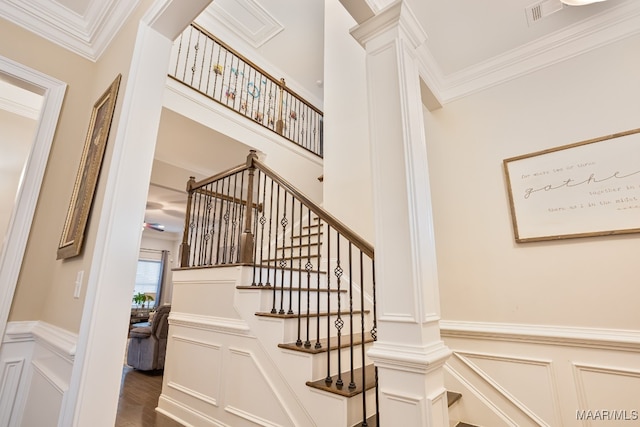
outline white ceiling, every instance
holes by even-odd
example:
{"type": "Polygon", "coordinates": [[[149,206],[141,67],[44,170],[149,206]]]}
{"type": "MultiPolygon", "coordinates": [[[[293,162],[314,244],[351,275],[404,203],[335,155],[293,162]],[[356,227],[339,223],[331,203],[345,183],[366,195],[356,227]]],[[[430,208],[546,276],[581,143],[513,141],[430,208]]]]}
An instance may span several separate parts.
{"type": "MultiPolygon", "coordinates": [[[[421,75],[438,100],[443,104],[507,80],[640,32],[640,0],[613,0],[580,7],[560,7],[559,0],[542,0],[544,10],[559,9],[554,13],[530,25],[524,9],[539,2],[533,0],[406,0],[426,32],[427,40],[419,52],[421,75]]],[[[224,41],[233,40],[233,47],[275,76],[285,76],[290,86],[317,105],[322,105],[324,10],[324,0],[216,0],[197,20],[224,41]]],[[[139,0],[0,0],[0,17],[10,20],[88,59],[97,60],[127,17],[139,5],[139,0]]],[[[171,139],[172,125],[186,119],[164,112],[157,155],[165,161],[180,158],[161,139],[171,139]]],[[[161,197],[172,199],[161,187],[150,189],[150,202],[157,207],[161,197]]],[[[341,0],[342,4],[371,5],[389,3],[389,0],[341,0]]],[[[226,141],[224,145],[246,156],[247,147],[234,141],[226,141]]],[[[221,135],[195,127],[208,140],[225,141],[221,135]]],[[[196,172],[212,168],[190,163],[175,165],[196,172]]],[[[169,203],[166,208],[175,218],[174,206],[169,203]]],[[[153,219],[162,209],[148,210],[153,219]]]]}
{"type": "MultiPolygon", "coordinates": [[[[640,32],[640,0],[612,0],[579,7],[567,6],[530,26],[525,12],[526,7],[542,2],[546,9],[554,9],[560,0],[406,0],[425,30],[428,38],[420,52],[423,78],[441,102],[446,102],[632,34],[640,32]]],[[[324,25],[323,20],[324,0],[215,0],[199,20],[215,26],[211,31],[222,38],[233,37],[239,51],[259,64],[268,63],[273,74],[287,76],[304,92],[322,103],[323,37],[324,25]]],[[[0,0],[0,16],[13,21],[85,57],[96,60],[140,0],[0,0]]],[[[346,4],[386,4],[389,0],[341,0],[346,4]]]]}

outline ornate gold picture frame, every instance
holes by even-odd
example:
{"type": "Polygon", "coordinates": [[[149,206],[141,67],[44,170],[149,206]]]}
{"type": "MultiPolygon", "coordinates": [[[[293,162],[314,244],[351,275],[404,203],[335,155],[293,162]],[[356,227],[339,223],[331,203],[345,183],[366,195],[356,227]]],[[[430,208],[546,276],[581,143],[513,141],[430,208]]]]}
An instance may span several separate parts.
{"type": "Polygon", "coordinates": [[[64,259],[79,255],[82,249],[85,230],[89,216],[100,171],[115,107],[121,76],[120,73],[109,87],[94,104],[80,164],[78,171],[57,254],[57,259],[64,259]]]}

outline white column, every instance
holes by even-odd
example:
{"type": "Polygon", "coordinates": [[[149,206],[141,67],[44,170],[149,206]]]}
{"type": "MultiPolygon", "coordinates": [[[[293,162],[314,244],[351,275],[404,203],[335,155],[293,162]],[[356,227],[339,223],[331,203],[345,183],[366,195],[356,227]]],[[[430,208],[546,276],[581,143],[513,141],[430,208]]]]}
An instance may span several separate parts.
{"type": "Polygon", "coordinates": [[[378,340],[368,354],[379,368],[381,425],[448,426],[447,396],[443,385],[442,366],[451,353],[440,339],[439,326],[440,310],[429,179],[416,50],[426,39],[426,35],[405,2],[399,0],[353,30],[352,35],[365,47],[368,91],[374,209],[378,327],[378,340]]]}

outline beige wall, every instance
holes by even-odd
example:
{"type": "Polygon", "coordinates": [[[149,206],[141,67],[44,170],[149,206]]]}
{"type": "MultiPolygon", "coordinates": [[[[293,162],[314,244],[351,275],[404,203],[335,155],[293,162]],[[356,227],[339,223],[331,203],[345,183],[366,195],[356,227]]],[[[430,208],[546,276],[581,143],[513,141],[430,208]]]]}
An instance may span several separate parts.
{"type": "Polygon", "coordinates": [[[25,162],[29,154],[32,144],[37,121],[0,109],[0,151],[2,155],[0,159],[0,238],[4,238],[13,209],[19,183],[25,162]]]}
{"type": "Polygon", "coordinates": [[[443,319],[454,320],[631,329],[637,329],[640,323],[638,273],[639,234],[573,239],[559,241],[515,244],[502,165],[502,159],[640,127],[640,107],[639,58],[640,38],[636,36],[449,104],[432,113],[425,111],[426,130],[433,201],[443,319]]]}
{"type": "MultiPolygon", "coordinates": [[[[119,93],[124,93],[129,65],[138,22],[148,2],[143,2],[98,62],[94,63],[42,39],[6,21],[2,21],[0,28],[0,40],[21,40],[21,43],[0,43],[0,54],[65,82],[68,86],[41,191],[9,319],[11,321],[40,319],[73,332],[79,331],[85,292],[84,285],[79,299],[73,298],[77,271],[84,270],[86,279],[95,243],[96,225],[89,220],[85,235],[84,250],[80,256],[62,261],[56,259],[56,252],[70,199],[92,109],[94,103],[119,73],[123,75],[119,93]]],[[[94,213],[100,206],[106,180],[103,176],[99,181],[93,208],[94,213]]],[[[117,127],[122,99],[118,99],[111,130],[117,127]]],[[[111,154],[108,142],[103,171],[108,164],[111,154]]]]}

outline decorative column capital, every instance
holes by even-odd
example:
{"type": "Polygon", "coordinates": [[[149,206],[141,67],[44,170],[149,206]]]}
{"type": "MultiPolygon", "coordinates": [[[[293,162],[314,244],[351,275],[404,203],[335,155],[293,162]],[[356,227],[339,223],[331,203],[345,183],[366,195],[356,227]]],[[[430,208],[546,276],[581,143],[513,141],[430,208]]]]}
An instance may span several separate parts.
{"type": "Polygon", "coordinates": [[[366,49],[368,43],[373,40],[385,34],[391,34],[396,37],[403,37],[411,43],[415,50],[427,40],[427,35],[414,14],[405,0],[398,0],[379,12],[374,16],[354,28],[350,31],[351,35],[366,49]]]}
{"type": "Polygon", "coordinates": [[[426,374],[439,369],[444,365],[453,352],[440,340],[425,346],[410,346],[376,342],[372,348],[367,352],[367,356],[371,358],[377,367],[387,368],[420,374],[426,374]]]}

